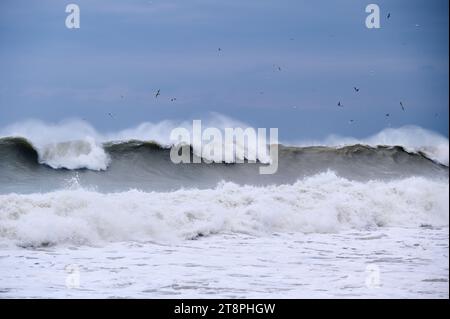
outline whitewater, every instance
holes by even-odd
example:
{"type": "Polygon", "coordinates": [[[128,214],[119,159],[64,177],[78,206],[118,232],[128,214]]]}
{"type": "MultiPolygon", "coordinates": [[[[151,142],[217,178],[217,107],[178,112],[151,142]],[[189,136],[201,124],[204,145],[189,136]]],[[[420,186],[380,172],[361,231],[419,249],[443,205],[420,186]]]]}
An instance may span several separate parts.
{"type": "MultiPolygon", "coordinates": [[[[30,120],[10,125],[0,130],[0,138],[17,137],[27,139],[36,150],[39,157],[39,162],[46,164],[53,168],[59,168],[76,169],[85,168],[93,170],[106,170],[110,163],[110,159],[102,146],[106,143],[118,143],[126,141],[152,141],[163,147],[169,147],[174,143],[169,138],[171,130],[181,127],[191,131],[191,123],[187,121],[163,121],[158,123],[146,122],[141,124],[134,128],[127,129],[112,133],[100,133],[88,123],[82,120],[72,119],[56,124],[50,124],[37,120],[30,120]]],[[[305,147],[312,146],[325,146],[337,148],[346,146],[359,144],[375,147],[380,145],[387,146],[401,146],[410,152],[418,152],[448,167],[449,161],[449,147],[448,138],[428,130],[415,126],[405,126],[400,128],[388,128],[372,136],[361,139],[332,135],[323,140],[314,140],[286,141],[282,144],[289,146],[305,147]]],[[[240,127],[245,128],[250,126],[244,123],[219,114],[214,114],[209,118],[205,120],[205,127],[214,127],[219,129],[240,127]]],[[[194,149],[195,154],[202,154],[201,150],[194,149]]]]}
{"type": "MultiPolygon", "coordinates": [[[[449,207],[448,138],[418,127],[391,128],[364,139],[332,136],[322,141],[285,141],[280,144],[279,172],[269,177],[257,174],[261,162],[254,164],[220,163],[192,165],[175,165],[169,159],[169,134],[171,127],[190,126],[188,122],[143,123],[137,127],[114,133],[100,133],[85,121],[71,120],[58,124],[30,121],[9,125],[0,132],[0,298],[41,297],[98,298],[310,298],[314,297],[337,298],[448,298],[449,207]]],[[[246,125],[217,115],[207,125],[221,128],[246,125]]],[[[203,153],[190,147],[193,156],[203,153]]]]}

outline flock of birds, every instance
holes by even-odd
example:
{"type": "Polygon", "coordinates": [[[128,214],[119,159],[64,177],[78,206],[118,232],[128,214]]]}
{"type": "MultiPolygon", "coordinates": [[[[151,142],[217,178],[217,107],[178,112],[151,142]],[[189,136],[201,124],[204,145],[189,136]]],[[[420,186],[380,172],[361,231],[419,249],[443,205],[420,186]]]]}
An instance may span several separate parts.
{"type": "MultiPolygon", "coordinates": [[[[154,98],[158,98],[161,94],[161,93],[160,89],[158,89],[154,96],[156,97],[154,98]]],[[[177,100],[177,98],[175,97],[173,97],[169,99],[171,100],[169,101],[173,102],[177,100]]]]}
{"type": "MultiPolygon", "coordinates": [[[[405,107],[402,101],[399,102],[402,111],[406,111],[405,107]]],[[[357,93],[360,91],[360,90],[361,89],[355,86],[353,88],[356,94],[357,93]]],[[[340,102],[342,101],[338,101],[337,106],[342,108],[345,106],[340,102]]],[[[385,116],[386,119],[390,118],[390,113],[386,113],[385,116]]],[[[390,11],[385,18],[390,19],[391,15],[390,11]]],[[[351,124],[355,123],[355,120],[351,119],[349,121],[350,125],[351,124]]],[[[416,28],[417,27],[420,25],[416,24],[416,28]]],[[[437,115],[436,113],[435,116],[437,115]]]]}
{"type": "MultiPolygon", "coordinates": [[[[157,99],[161,96],[161,89],[157,89],[157,90],[154,94],[154,98],[157,99]]],[[[276,64],[273,64],[273,66],[274,70],[278,71],[282,71],[282,67],[276,64]]],[[[406,111],[405,105],[404,105],[402,101],[399,102],[402,111],[406,111]]],[[[359,93],[360,89],[359,87],[354,86],[353,89],[355,93],[359,93]]],[[[343,108],[344,104],[340,101],[338,101],[337,105],[339,108],[343,108]]],[[[173,102],[177,101],[177,97],[172,97],[169,101],[173,102]]],[[[390,113],[386,113],[385,116],[386,119],[390,118],[390,113]]],[[[388,13],[386,17],[388,19],[392,18],[391,17],[391,13],[388,13]]],[[[349,121],[350,124],[355,123],[355,120],[351,119],[349,121]]],[[[222,48],[219,47],[217,50],[219,53],[222,52],[222,48]]],[[[114,118],[114,117],[111,112],[107,114],[112,118],[114,118]]],[[[262,95],[265,93],[261,90],[258,94],[262,95]]],[[[121,99],[123,99],[125,95],[121,95],[121,99]]],[[[298,107],[294,106],[292,107],[295,109],[298,107]]],[[[291,38],[290,38],[291,41],[295,39],[291,38]]],[[[416,24],[416,27],[420,26],[416,24]]],[[[434,115],[437,116],[437,114],[434,115]]]]}
{"type": "MultiPolygon", "coordinates": [[[[402,111],[406,111],[406,109],[402,101],[400,101],[399,104],[402,110],[402,111]]],[[[339,101],[338,100],[337,106],[341,108],[345,107],[344,106],[344,104],[339,101]]],[[[360,91],[360,88],[356,87],[353,87],[353,88],[356,94],[357,93],[360,91]]],[[[385,116],[386,119],[390,118],[390,113],[386,113],[385,116]]],[[[351,119],[350,118],[349,123],[355,123],[355,120],[351,119]]]]}
{"type": "MultiPolygon", "coordinates": [[[[157,90],[154,95],[154,98],[157,99],[161,94],[161,89],[157,89],[157,90]]],[[[360,90],[361,89],[355,86],[354,85],[353,89],[355,93],[359,93],[360,90]]],[[[339,102],[338,100],[337,106],[343,109],[344,105],[340,100],[339,102]]],[[[402,101],[400,101],[400,106],[403,112],[406,110],[404,105],[402,101]]],[[[273,66],[276,70],[281,71],[281,67],[275,64],[273,64],[273,66]]],[[[169,99],[171,102],[175,102],[177,100],[176,96],[169,99]]],[[[386,113],[384,117],[389,118],[390,117],[390,113],[386,113]]],[[[114,117],[111,112],[107,114],[112,118],[114,118],[114,117]]],[[[351,120],[350,118],[349,123],[353,123],[355,122],[352,118],[351,120]]],[[[261,90],[258,94],[262,95],[265,93],[261,90]]],[[[222,51],[222,49],[218,47],[218,51],[222,51]]],[[[122,100],[124,97],[122,94],[121,96],[122,100]]],[[[295,109],[298,107],[294,106],[293,108],[295,109]]],[[[389,19],[389,14],[388,17],[389,19]]]]}

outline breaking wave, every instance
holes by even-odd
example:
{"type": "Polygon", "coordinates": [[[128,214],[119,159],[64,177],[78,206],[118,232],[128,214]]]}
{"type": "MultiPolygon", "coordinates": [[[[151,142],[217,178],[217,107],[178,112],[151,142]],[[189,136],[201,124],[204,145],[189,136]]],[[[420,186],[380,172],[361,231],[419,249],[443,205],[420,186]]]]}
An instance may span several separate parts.
{"type": "MultiPolygon", "coordinates": [[[[152,141],[159,146],[167,148],[173,143],[169,139],[171,130],[177,127],[183,127],[190,130],[192,122],[163,121],[158,123],[143,123],[134,128],[124,130],[114,133],[100,133],[86,122],[78,120],[65,121],[58,124],[49,124],[35,120],[31,120],[11,125],[0,131],[0,147],[4,146],[5,138],[22,138],[37,151],[39,162],[54,168],[106,170],[111,161],[104,146],[106,144],[119,143],[126,143],[130,141],[152,141]]],[[[407,152],[421,154],[443,165],[449,166],[449,143],[448,138],[416,126],[406,126],[399,128],[391,128],[385,129],[377,134],[364,139],[358,139],[349,137],[331,136],[322,141],[298,141],[294,143],[287,142],[282,144],[300,147],[323,146],[333,148],[342,148],[354,145],[366,145],[375,148],[379,146],[400,146],[407,152]]],[[[243,123],[215,113],[209,120],[203,122],[204,127],[215,127],[222,129],[229,127],[238,127],[245,128],[250,126],[243,123]]],[[[194,154],[205,157],[201,150],[193,149],[194,154]]],[[[260,162],[267,162],[267,159],[260,158],[260,162]]]]}
{"type": "Polygon", "coordinates": [[[48,193],[0,195],[0,240],[24,246],[35,246],[65,244],[95,244],[104,242],[134,240],[138,241],[184,239],[191,239],[218,233],[243,233],[258,236],[280,232],[331,233],[345,230],[397,226],[448,226],[449,214],[448,180],[432,180],[420,177],[414,177],[387,182],[377,181],[360,182],[347,180],[330,171],[289,184],[263,187],[243,186],[228,182],[222,182],[212,189],[183,189],[171,192],[145,192],[136,190],[105,194],[83,188],[74,183],[71,188],[48,193]]]}
{"type": "MultiPolygon", "coordinates": [[[[85,168],[98,171],[107,169],[111,161],[107,148],[113,144],[132,145],[126,143],[133,142],[144,144],[150,141],[162,148],[169,148],[172,143],[169,138],[171,130],[177,127],[183,127],[189,130],[192,124],[188,122],[164,121],[157,123],[144,123],[132,129],[123,130],[116,133],[109,133],[103,134],[98,132],[85,121],[73,120],[51,125],[38,121],[33,120],[8,126],[0,132],[0,149],[6,142],[10,146],[12,138],[21,139],[18,145],[34,148],[37,154],[39,163],[45,164],[53,168],[80,169],[85,168]]],[[[430,131],[414,126],[408,126],[396,129],[386,129],[375,135],[364,139],[360,139],[331,136],[324,141],[301,141],[294,143],[283,143],[287,145],[292,145],[300,148],[318,146],[340,149],[356,145],[365,145],[374,148],[381,146],[401,147],[405,152],[420,154],[444,165],[449,166],[449,142],[447,138],[430,131]]],[[[246,128],[248,125],[217,114],[204,123],[204,127],[216,127],[220,129],[228,127],[239,127],[246,128]]],[[[209,159],[201,150],[193,149],[194,154],[209,159]]],[[[267,163],[267,158],[257,158],[260,162],[267,163]]],[[[241,144],[235,147],[243,147],[241,144]]]]}
{"type": "Polygon", "coordinates": [[[431,131],[415,126],[410,125],[398,128],[387,128],[376,134],[367,138],[359,139],[351,137],[344,137],[336,135],[330,136],[323,141],[301,141],[293,144],[297,146],[325,146],[341,148],[350,145],[361,144],[375,147],[380,145],[395,146],[402,146],[406,151],[414,153],[421,153],[433,160],[447,166],[449,165],[449,142],[448,138],[431,131]]]}

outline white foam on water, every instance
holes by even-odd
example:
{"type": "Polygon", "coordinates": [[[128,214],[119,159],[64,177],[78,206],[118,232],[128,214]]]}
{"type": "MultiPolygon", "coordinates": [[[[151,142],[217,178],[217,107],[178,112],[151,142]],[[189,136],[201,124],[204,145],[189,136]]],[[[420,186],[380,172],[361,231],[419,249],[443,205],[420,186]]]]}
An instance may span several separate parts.
{"type": "Polygon", "coordinates": [[[30,141],[38,154],[40,163],[46,164],[53,168],[57,168],[76,169],[85,168],[93,170],[106,170],[110,162],[109,157],[104,150],[101,144],[101,136],[95,129],[85,122],[77,120],[64,121],[59,124],[50,124],[35,120],[30,120],[24,122],[11,125],[7,127],[0,132],[0,136],[7,137],[23,137],[30,141]]]}
{"type": "Polygon", "coordinates": [[[244,186],[223,182],[213,189],[189,189],[170,192],[146,192],[131,190],[126,192],[105,194],[71,186],[70,189],[40,194],[14,194],[0,195],[0,240],[24,245],[59,244],[63,243],[84,244],[133,240],[141,241],[154,240],[191,239],[197,236],[228,232],[250,234],[261,236],[275,232],[332,233],[352,229],[366,229],[391,226],[416,227],[421,225],[448,226],[449,214],[448,180],[433,180],[417,177],[391,181],[376,181],[362,182],[352,181],[339,177],[333,172],[326,172],[297,182],[291,185],[268,186],[264,187],[244,186]]]}
{"type": "Polygon", "coordinates": [[[72,245],[31,249],[1,244],[0,263],[0,293],[3,298],[226,298],[430,298],[449,298],[448,227],[418,228],[381,227],[368,231],[344,231],[337,234],[327,234],[277,233],[270,236],[254,236],[242,234],[221,234],[197,240],[171,243],[145,242],[116,242],[101,246],[76,246],[72,245]]]}
{"type": "Polygon", "coordinates": [[[53,168],[59,168],[76,169],[87,168],[93,170],[106,170],[110,161],[109,157],[105,152],[101,145],[95,142],[95,140],[90,137],[86,137],[84,140],[80,140],[65,142],[46,144],[37,148],[40,163],[46,164],[53,168]]]}

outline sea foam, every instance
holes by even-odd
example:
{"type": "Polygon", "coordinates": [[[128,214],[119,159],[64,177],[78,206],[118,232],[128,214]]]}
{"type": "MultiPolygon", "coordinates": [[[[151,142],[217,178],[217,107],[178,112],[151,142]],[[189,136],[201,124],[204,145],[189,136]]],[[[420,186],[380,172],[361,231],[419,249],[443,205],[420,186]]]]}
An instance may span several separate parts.
{"type": "Polygon", "coordinates": [[[422,225],[448,226],[449,214],[448,180],[432,180],[420,177],[414,177],[386,182],[380,181],[358,182],[339,177],[333,172],[327,172],[286,185],[260,187],[239,185],[227,182],[220,183],[213,189],[183,189],[171,192],[144,192],[137,190],[105,194],[73,186],[68,189],[48,193],[23,195],[19,194],[0,195],[0,241],[15,243],[20,245],[65,244],[97,244],[102,242],[192,239],[217,233],[242,233],[261,236],[278,232],[331,233],[352,229],[365,229],[394,226],[415,227],[422,225]]]}

